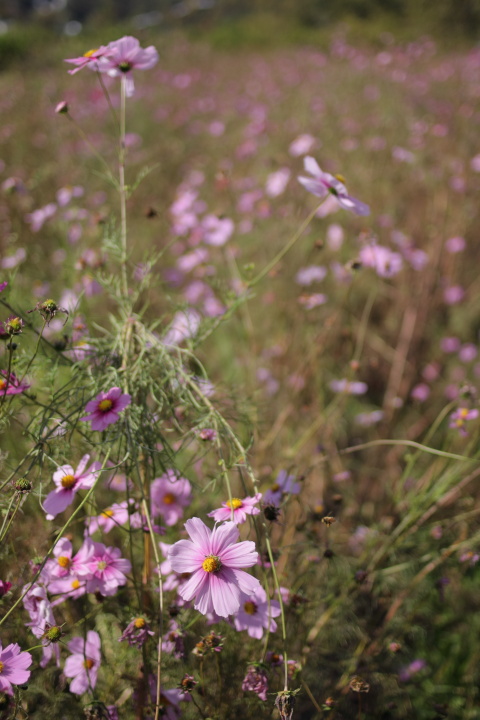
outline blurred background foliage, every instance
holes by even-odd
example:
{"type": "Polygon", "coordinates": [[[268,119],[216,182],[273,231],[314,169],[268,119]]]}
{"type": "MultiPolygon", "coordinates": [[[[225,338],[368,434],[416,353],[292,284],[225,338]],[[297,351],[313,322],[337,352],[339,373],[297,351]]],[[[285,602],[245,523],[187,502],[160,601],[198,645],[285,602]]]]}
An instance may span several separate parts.
{"type": "Polygon", "coordinates": [[[224,45],[236,46],[255,42],[302,42],[321,38],[321,31],[330,31],[334,24],[345,23],[366,40],[373,39],[383,32],[392,32],[398,40],[416,39],[425,32],[447,43],[477,42],[480,31],[480,0],[357,0],[0,0],[1,62],[5,56],[17,57],[32,47],[33,34],[46,30],[71,36],[103,26],[126,23],[138,32],[152,26],[165,30],[177,27],[186,27],[195,34],[212,33],[212,40],[224,45]],[[29,36],[24,33],[26,23],[33,27],[29,36]]]}

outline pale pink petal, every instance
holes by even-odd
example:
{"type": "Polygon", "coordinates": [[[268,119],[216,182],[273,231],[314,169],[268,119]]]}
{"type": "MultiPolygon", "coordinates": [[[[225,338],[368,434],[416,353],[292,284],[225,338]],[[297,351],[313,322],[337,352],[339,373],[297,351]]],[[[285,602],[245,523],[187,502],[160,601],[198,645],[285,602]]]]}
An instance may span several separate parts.
{"type": "Polygon", "coordinates": [[[241,569],[247,567],[251,567],[255,565],[258,559],[258,554],[255,550],[255,543],[252,541],[243,541],[234,545],[233,545],[222,552],[221,558],[224,565],[235,569],[241,569]]]}
{"type": "Polygon", "coordinates": [[[211,552],[214,555],[222,556],[225,548],[236,542],[239,536],[239,530],[235,523],[229,521],[219,526],[215,527],[212,533],[210,542],[211,552]]]}
{"type": "Polygon", "coordinates": [[[200,551],[190,540],[180,540],[171,547],[168,553],[168,560],[169,558],[173,570],[179,573],[194,572],[199,569],[200,569],[205,558],[205,554],[200,551]]]}
{"type": "Polygon", "coordinates": [[[186,521],[185,528],[192,541],[199,546],[201,551],[208,555],[210,551],[210,544],[211,530],[205,525],[201,519],[197,518],[193,518],[186,521]]]}

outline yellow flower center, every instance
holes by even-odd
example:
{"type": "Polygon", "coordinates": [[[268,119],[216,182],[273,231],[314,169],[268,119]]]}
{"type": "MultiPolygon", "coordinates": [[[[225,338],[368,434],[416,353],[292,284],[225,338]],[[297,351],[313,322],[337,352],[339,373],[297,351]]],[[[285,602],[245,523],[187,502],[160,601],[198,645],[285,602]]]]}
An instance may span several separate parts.
{"type": "Polygon", "coordinates": [[[108,518],[113,517],[114,513],[114,512],[112,509],[108,508],[101,513],[101,517],[108,518]]]}
{"type": "Polygon", "coordinates": [[[225,503],[228,508],[235,510],[242,507],[243,505],[243,501],[237,498],[232,498],[231,502],[229,499],[226,503],[225,503]]]}
{"type": "Polygon", "coordinates": [[[202,564],[202,568],[209,573],[214,573],[220,570],[222,565],[219,557],[211,555],[206,557],[202,564]]]}
{"type": "Polygon", "coordinates": [[[97,569],[102,571],[106,569],[107,566],[107,562],[105,561],[99,561],[97,564],[97,569]]]}
{"type": "Polygon", "coordinates": [[[67,568],[69,567],[71,563],[71,559],[69,557],[65,556],[59,556],[57,560],[58,564],[63,568],[67,568]]]}
{"type": "Polygon", "coordinates": [[[105,400],[100,401],[98,405],[98,410],[105,413],[109,411],[112,408],[113,404],[112,400],[108,399],[103,399],[105,400]]]}
{"type": "Polygon", "coordinates": [[[73,589],[77,589],[80,587],[80,583],[78,579],[74,579],[71,584],[71,588],[73,589]]]}
{"type": "Polygon", "coordinates": [[[469,411],[467,408],[460,408],[458,412],[460,418],[465,419],[467,418],[469,411]]]}
{"type": "Polygon", "coordinates": [[[169,505],[174,504],[176,497],[173,493],[166,493],[163,498],[163,502],[164,504],[169,505]]]}
{"type": "Polygon", "coordinates": [[[67,474],[62,478],[61,483],[62,487],[67,488],[65,489],[70,489],[75,485],[76,481],[76,480],[75,476],[71,474],[67,474]]]}
{"type": "Polygon", "coordinates": [[[2,672],[4,667],[4,662],[3,664],[0,660],[0,673],[2,672]]]}
{"type": "Polygon", "coordinates": [[[92,659],[86,658],[83,664],[86,669],[89,670],[95,665],[94,661],[92,659]]]}
{"type": "Polygon", "coordinates": [[[257,611],[257,605],[252,601],[248,601],[244,603],[244,610],[247,614],[251,615],[255,615],[257,611]]]}
{"type": "Polygon", "coordinates": [[[7,381],[3,379],[0,379],[0,390],[6,389],[5,388],[7,384],[7,381]]]}
{"type": "Polygon", "coordinates": [[[140,629],[146,626],[146,622],[143,617],[139,617],[134,620],[134,624],[135,628],[140,629]]]}
{"type": "Polygon", "coordinates": [[[92,49],[88,51],[84,54],[84,57],[88,58],[93,56],[98,50],[99,49],[92,49]]]}
{"type": "Polygon", "coordinates": [[[336,174],[335,177],[338,180],[343,184],[345,184],[346,181],[344,177],[340,174],[336,174]]]}

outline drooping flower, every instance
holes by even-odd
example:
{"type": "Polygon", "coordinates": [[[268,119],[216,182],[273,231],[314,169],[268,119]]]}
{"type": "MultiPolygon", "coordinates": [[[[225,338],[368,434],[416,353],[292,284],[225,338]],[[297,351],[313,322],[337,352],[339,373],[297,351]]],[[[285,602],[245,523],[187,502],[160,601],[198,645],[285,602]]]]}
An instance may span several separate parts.
{"type": "Polygon", "coordinates": [[[184,600],[189,601],[195,598],[194,607],[203,614],[214,612],[223,618],[235,613],[239,610],[242,593],[252,595],[260,585],[257,579],[240,569],[253,566],[257,562],[258,554],[252,541],[244,541],[237,543],[239,532],[237,526],[231,522],[227,522],[211,530],[198,518],[193,518],[184,523],[191,540],[179,540],[169,550],[168,557],[175,572],[182,573],[192,573],[191,577],[183,587],[179,588],[179,593],[184,600]]]}
{"type": "Polygon", "coordinates": [[[222,507],[207,514],[218,522],[231,521],[238,525],[246,521],[248,515],[256,515],[260,513],[260,509],[256,506],[262,497],[262,493],[258,493],[254,496],[241,499],[237,498],[233,498],[222,503],[222,507]]]}
{"type": "Polygon", "coordinates": [[[184,507],[188,506],[191,501],[191,484],[186,478],[178,477],[173,469],[168,469],[164,475],[152,481],[151,490],[152,512],[154,516],[161,515],[167,526],[173,526],[183,515],[184,507]]]}
{"type": "Polygon", "coordinates": [[[128,393],[122,394],[121,389],[117,387],[113,387],[109,391],[99,393],[96,398],[87,403],[85,410],[89,414],[79,420],[84,421],[91,421],[91,430],[98,431],[102,431],[119,420],[119,413],[125,409],[131,402],[131,397],[128,393]]]}
{"type": "Polygon", "coordinates": [[[300,176],[298,178],[299,182],[310,192],[320,198],[325,197],[329,194],[332,195],[341,207],[358,215],[365,216],[370,214],[370,209],[368,205],[349,195],[342,179],[321,170],[316,160],[310,156],[304,157],[304,169],[313,176],[311,178],[300,176]]]}
{"type": "Polygon", "coordinates": [[[248,667],[247,673],[242,683],[242,691],[253,691],[261,700],[266,701],[267,699],[268,683],[268,679],[265,668],[259,664],[255,664],[248,667]]]}
{"type": "Polygon", "coordinates": [[[31,675],[28,669],[32,662],[32,656],[27,652],[22,652],[20,646],[15,643],[9,645],[3,649],[0,641],[0,691],[8,695],[13,695],[13,690],[12,685],[22,685],[26,683],[31,675]]]}
{"type": "Polygon", "coordinates": [[[94,462],[87,470],[86,467],[90,458],[90,454],[85,454],[81,460],[75,471],[71,465],[65,465],[58,468],[53,475],[53,480],[56,485],[56,489],[50,492],[43,504],[44,509],[47,513],[47,519],[52,519],[66,508],[72,502],[77,491],[91,488],[95,481],[101,468],[100,462],[94,462]]]}
{"type": "Polygon", "coordinates": [[[12,586],[11,582],[0,580],[0,598],[7,594],[12,586]]]}
{"type": "Polygon", "coordinates": [[[144,645],[149,636],[154,636],[154,634],[146,620],[143,616],[138,616],[131,621],[123,632],[121,638],[120,636],[119,641],[127,641],[130,646],[134,646],[140,648],[144,645]]]}
{"type": "Polygon", "coordinates": [[[263,636],[264,628],[271,632],[275,632],[277,628],[277,623],[272,619],[279,616],[281,612],[279,602],[274,600],[268,601],[265,590],[260,586],[253,595],[244,598],[239,610],[234,619],[234,624],[237,631],[247,630],[249,636],[260,640],[263,636]]]}
{"type": "Polygon", "coordinates": [[[158,53],[155,47],[151,46],[141,49],[138,39],[130,36],[126,36],[109,44],[106,51],[100,59],[98,63],[100,72],[105,72],[112,77],[118,77],[125,76],[126,80],[126,93],[129,97],[133,95],[134,91],[134,83],[131,74],[132,70],[147,70],[152,68],[158,61],[158,53]]]}
{"type": "Polygon", "coordinates": [[[70,691],[76,694],[81,695],[89,689],[93,689],[96,686],[98,670],[101,662],[101,653],[100,649],[101,645],[100,637],[97,632],[89,630],[87,634],[87,640],[80,637],[73,638],[68,644],[68,648],[72,654],[66,661],[64,669],[65,676],[73,679],[70,685],[70,691]]]}

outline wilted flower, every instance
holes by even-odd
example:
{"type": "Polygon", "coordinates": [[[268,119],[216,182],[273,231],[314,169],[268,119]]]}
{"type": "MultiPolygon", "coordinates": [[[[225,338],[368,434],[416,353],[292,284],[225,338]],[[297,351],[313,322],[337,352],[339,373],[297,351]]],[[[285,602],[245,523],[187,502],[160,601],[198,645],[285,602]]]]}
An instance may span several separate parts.
{"type": "Polygon", "coordinates": [[[248,667],[247,673],[242,683],[242,691],[253,691],[261,700],[266,701],[267,699],[268,683],[268,679],[265,668],[259,664],[253,664],[248,667]]]}
{"type": "Polygon", "coordinates": [[[119,639],[119,641],[127,641],[130,646],[134,646],[140,649],[144,644],[149,636],[154,636],[154,634],[144,617],[139,616],[133,619],[126,628],[119,639]]]}

